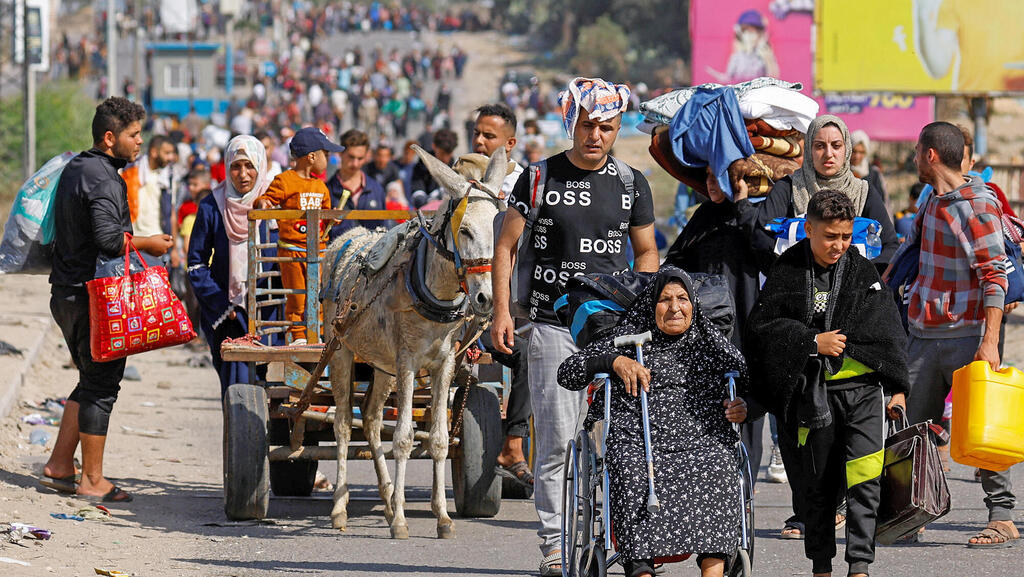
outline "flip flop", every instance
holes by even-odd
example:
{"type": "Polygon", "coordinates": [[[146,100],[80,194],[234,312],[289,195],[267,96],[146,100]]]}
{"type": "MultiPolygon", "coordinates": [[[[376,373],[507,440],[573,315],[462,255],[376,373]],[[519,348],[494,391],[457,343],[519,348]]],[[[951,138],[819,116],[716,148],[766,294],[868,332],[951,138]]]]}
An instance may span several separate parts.
{"type": "Polygon", "coordinates": [[[109,492],[102,496],[84,495],[79,494],[77,497],[90,502],[123,503],[131,502],[133,500],[133,496],[129,493],[121,489],[115,485],[109,492]]]}
{"type": "Polygon", "coordinates": [[[792,521],[785,524],[783,529],[779,536],[781,539],[794,540],[800,540],[804,539],[805,525],[801,522],[792,521]]]}
{"type": "Polygon", "coordinates": [[[41,485],[48,488],[53,489],[60,493],[73,494],[77,493],[77,483],[80,479],[80,475],[72,474],[65,477],[53,477],[43,474],[38,480],[41,485]]]}
{"type": "Polygon", "coordinates": [[[530,470],[527,461],[521,460],[507,467],[498,464],[495,468],[496,473],[501,476],[512,480],[526,488],[534,489],[534,476],[530,470]]]}
{"type": "Polygon", "coordinates": [[[980,539],[988,539],[991,543],[974,543],[968,542],[966,547],[974,549],[1000,549],[1012,547],[1020,537],[1019,533],[1011,521],[1008,527],[1005,522],[992,521],[988,523],[987,527],[971,538],[980,539]],[[1002,541],[995,541],[1000,538],[1002,541]]]}

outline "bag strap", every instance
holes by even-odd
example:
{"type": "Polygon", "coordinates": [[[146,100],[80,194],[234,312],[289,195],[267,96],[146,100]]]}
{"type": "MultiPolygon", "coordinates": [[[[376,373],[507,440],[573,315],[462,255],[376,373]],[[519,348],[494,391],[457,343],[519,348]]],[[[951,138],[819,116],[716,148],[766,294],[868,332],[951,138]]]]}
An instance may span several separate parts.
{"type": "Polygon", "coordinates": [[[904,429],[909,428],[909,423],[905,412],[903,408],[897,405],[895,409],[899,416],[897,420],[887,419],[887,436],[891,436],[904,429]]]}
{"type": "Polygon", "coordinates": [[[139,252],[137,248],[132,241],[133,237],[131,233],[125,232],[124,235],[125,250],[124,265],[124,277],[130,277],[130,251],[134,251],[141,263],[144,270],[148,269],[149,265],[139,252]]]}
{"type": "Polygon", "coordinates": [[[616,167],[616,170],[621,181],[625,187],[627,193],[631,196],[635,193],[635,188],[634,175],[631,167],[623,161],[613,156],[609,155],[609,157],[616,167]]]}
{"type": "Polygon", "coordinates": [[[530,165],[530,209],[526,221],[526,227],[532,229],[535,222],[538,217],[540,209],[543,204],[547,173],[547,160],[545,159],[534,164],[530,165]]]}

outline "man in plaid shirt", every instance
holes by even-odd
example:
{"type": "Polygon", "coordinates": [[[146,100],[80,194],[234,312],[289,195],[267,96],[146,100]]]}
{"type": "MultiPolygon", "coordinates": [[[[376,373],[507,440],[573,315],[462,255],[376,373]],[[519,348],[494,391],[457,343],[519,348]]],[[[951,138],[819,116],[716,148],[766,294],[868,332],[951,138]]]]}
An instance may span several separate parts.
{"type": "MultiPolygon", "coordinates": [[[[920,240],[919,276],[910,288],[908,357],[911,389],[907,404],[910,422],[941,421],[945,399],[952,387],[952,372],[975,360],[987,361],[997,370],[1000,364],[1000,330],[1007,287],[1007,271],[1010,264],[1005,253],[999,200],[980,178],[964,176],[961,165],[965,150],[965,139],[959,128],[947,122],[936,122],[926,126],[920,133],[915,160],[921,182],[932,185],[934,190],[916,220],[911,240],[920,240]]],[[[1007,547],[1020,536],[1011,519],[1015,501],[1008,472],[982,471],[981,479],[989,515],[989,526],[967,542],[970,548],[1007,547]]]]}

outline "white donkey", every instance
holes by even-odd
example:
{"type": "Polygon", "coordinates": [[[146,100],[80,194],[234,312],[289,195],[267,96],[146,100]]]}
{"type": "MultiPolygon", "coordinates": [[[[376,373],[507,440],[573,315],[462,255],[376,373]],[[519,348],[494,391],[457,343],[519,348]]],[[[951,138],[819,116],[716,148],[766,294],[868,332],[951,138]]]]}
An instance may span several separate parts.
{"type": "Polygon", "coordinates": [[[493,222],[502,205],[498,195],[507,165],[505,150],[501,148],[492,156],[482,182],[471,182],[431,155],[416,146],[417,153],[448,197],[427,226],[407,235],[386,265],[374,274],[364,269],[362,258],[385,233],[354,229],[335,240],[326,251],[323,283],[333,289],[321,292],[326,324],[327,342],[336,331],[343,344],[330,361],[330,376],[336,407],[334,429],[337,442],[338,474],[331,517],[333,528],[346,530],[349,494],[346,476],[346,462],[352,422],[351,372],[355,355],[375,368],[375,378],[362,426],[373,457],[380,492],[393,538],[406,539],[410,535],[404,509],[406,468],[414,442],[412,414],[415,376],[422,369],[429,370],[432,396],[429,453],[433,461],[432,511],[437,518],[437,535],[441,538],[454,538],[454,524],[448,514],[445,493],[445,464],[449,448],[447,403],[455,366],[455,344],[466,313],[488,318],[493,307],[490,265],[493,248],[493,222]],[[397,386],[398,418],[393,437],[395,480],[392,486],[381,444],[382,410],[394,382],[397,386]]]}

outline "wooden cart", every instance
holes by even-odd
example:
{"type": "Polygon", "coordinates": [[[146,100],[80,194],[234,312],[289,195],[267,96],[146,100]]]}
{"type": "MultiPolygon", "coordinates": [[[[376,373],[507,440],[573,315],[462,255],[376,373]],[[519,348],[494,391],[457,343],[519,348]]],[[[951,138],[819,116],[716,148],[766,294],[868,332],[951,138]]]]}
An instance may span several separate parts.
{"type": "MultiPolygon", "coordinates": [[[[276,256],[276,243],[258,240],[260,221],[305,219],[307,226],[307,246],[316,246],[320,222],[333,219],[386,220],[416,218],[410,211],[254,210],[249,212],[248,339],[223,343],[221,353],[224,360],[250,363],[250,376],[258,365],[267,365],[267,379],[230,386],[224,401],[224,471],[225,513],[232,519],[263,518],[267,513],[270,491],[279,496],[303,496],[312,493],[318,461],[336,459],[333,428],[334,403],[328,379],[317,382],[310,406],[296,417],[290,414],[323,351],[319,293],[321,269],[320,254],[310,250],[303,259],[276,256]],[[306,293],[305,322],[308,342],[306,346],[284,346],[282,338],[292,323],[283,320],[283,305],[287,294],[306,293]],[[302,260],[307,263],[307,285],[304,292],[282,288],[277,263],[302,260]]],[[[449,451],[456,509],[463,517],[490,517],[498,514],[502,495],[502,477],[495,474],[496,459],[503,441],[500,398],[507,398],[508,370],[490,362],[489,354],[480,358],[479,379],[463,366],[458,370],[448,404],[449,424],[455,424],[449,451]]],[[[372,456],[361,431],[364,397],[372,377],[369,370],[355,370],[353,382],[353,430],[347,458],[369,460],[372,456]]],[[[414,399],[415,444],[410,458],[430,458],[427,448],[431,398],[428,376],[420,375],[414,399]]],[[[390,442],[397,414],[393,394],[387,403],[382,438],[390,442]]]]}

